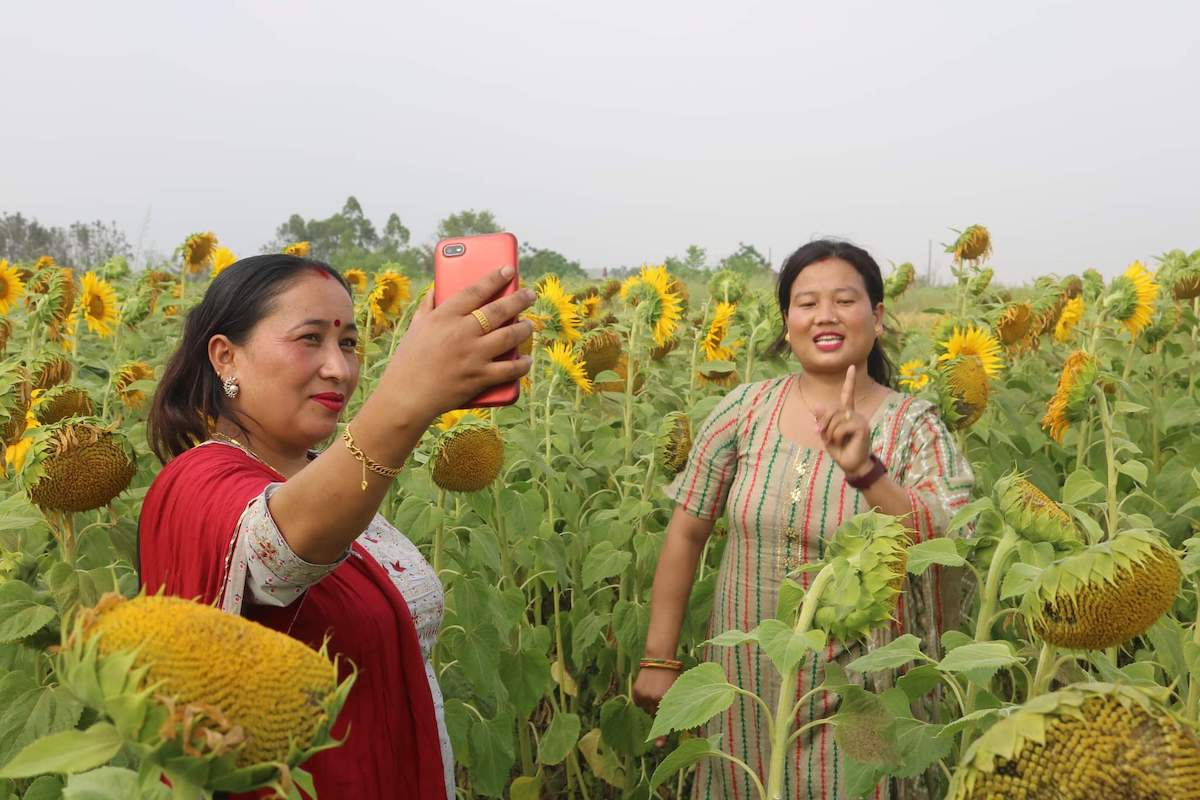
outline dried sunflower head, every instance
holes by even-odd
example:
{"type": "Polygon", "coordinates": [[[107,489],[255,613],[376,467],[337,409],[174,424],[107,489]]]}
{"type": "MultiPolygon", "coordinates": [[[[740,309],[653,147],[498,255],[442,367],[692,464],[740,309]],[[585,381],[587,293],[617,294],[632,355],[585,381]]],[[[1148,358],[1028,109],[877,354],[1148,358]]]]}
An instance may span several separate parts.
{"type": "Polygon", "coordinates": [[[89,511],[107,505],[128,486],[136,471],[136,459],[124,434],[103,426],[99,420],[91,417],[72,417],[34,431],[30,463],[22,473],[31,501],[42,509],[69,512],[89,511]]]}
{"type": "Polygon", "coordinates": [[[448,430],[440,434],[434,446],[433,456],[430,461],[434,483],[441,489],[454,492],[474,492],[487,487],[500,475],[504,461],[504,444],[499,429],[489,422],[469,416],[463,416],[448,430]]]}
{"type": "Polygon", "coordinates": [[[680,411],[675,411],[667,414],[660,426],[656,440],[656,454],[660,470],[669,477],[673,477],[685,468],[692,443],[690,422],[687,413],[680,411]]]}

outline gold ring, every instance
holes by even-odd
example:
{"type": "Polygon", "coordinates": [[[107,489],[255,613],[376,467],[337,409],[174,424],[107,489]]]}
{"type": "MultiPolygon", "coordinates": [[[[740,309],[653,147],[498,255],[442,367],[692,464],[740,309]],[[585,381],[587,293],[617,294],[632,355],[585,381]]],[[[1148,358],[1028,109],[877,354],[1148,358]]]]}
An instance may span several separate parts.
{"type": "Polygon", "coordinates": [[[844,413],[844,420],[847,422],[852,421],[854,416],[854,412],[850,409],[846,409],[844,413]]]}
{"type": "Polygon", "coordinates": [[[492,327],[485,313],[481,309],[477,309],[472,312],[472,314],[478,322],[484,334],[491,333],[492,327]]]}

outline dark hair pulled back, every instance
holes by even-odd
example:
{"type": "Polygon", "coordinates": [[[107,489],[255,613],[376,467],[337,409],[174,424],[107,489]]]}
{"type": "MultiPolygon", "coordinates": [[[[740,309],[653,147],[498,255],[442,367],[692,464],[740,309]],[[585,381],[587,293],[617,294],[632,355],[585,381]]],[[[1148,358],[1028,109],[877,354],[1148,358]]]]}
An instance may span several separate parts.
{"type": "MultiPolygon", "coordinates": [[[[867,251],[848,242],[832,239],[818,239],[802,245],[783,262],[777,283],[777,295],[783,325],[783,329],[773,346],[774,352],[783,352],[789,348],[785,339],[787,318],[793,283],[802,270],[812,264],[831,259],[839,259],[851,265],[862,277],[870,300],[873,307],[884,301],[884,284],[880,267],[867,251]]],[[[877,338],[868,356],[867,364],[870,377],[883,386],[894,388],[895,369],[877,338]]]]}
{"type": "Polygon", "coordinates": [[[351,294],[351,289],[339,272],[323,262],[282,254],[267,254],[241,259],[222,271],[210,284],[201,302],[189,311],[185,321],[182,341],[168,362],[155,393],[147,424],[147,436],[151,449],[163,464],[209,437],[209,421],[228,413],[221,381],[209,362],[208,348],[211,337],[222,334],[237,346],[244,343],[255,326],[272,311],[275,298],[306,272],[315,269],[333,277],[351,294]]]}

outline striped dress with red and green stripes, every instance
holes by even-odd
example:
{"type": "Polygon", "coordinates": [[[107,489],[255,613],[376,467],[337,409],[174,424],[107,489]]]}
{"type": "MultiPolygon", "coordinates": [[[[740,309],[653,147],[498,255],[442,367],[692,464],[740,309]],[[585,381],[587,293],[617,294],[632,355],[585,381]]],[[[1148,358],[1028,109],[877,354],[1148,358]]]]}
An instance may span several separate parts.
{"type": "MultiPolygon", "coordinates": [[[[690,514],[707,520],[727,515],[729,537],[718,576],[708,634],[710,638],[732,629],[749,631],[765,618],[774,616],[780,585],[787,574],[823,556],[825,542],[844,521],[868,508],[862,493],[848,486],[843,473],[824,450],[803,447],[780,435],[778,417],[796,374],[735,387],[713,410],[698,431],[686,466],[665,491],[690,514]]],[[[969,500],[974,475],[931,403],[893,391],[871,417],[872,450],[884,462],[892,479],[907,489],[913,512],[910,524],[917,542],[942,534],[951,515],[969,500]]],[[[818,725],[796,740],[789,752],[784,797],[829,800],[846,797],[844,762],[828,725],[818,725]]],[[[721,747],[755,769],[765,784],[770,752],[766,718],[755,702],[740,694],[730,709],[710,722],[705,735],[722,734],[721,747]]],[[[761,696],[769,708],[776,708],[780,678],[768,658],[754,644],[709,648],[706,657],[722,666],[731,682],[761,696]]],[[[911,583],[901,601],[901,625],[924,638],[926,652],[935,655],[941,619],[933,570],[911,583]]],[[[730,760],[709,758],[699,763],[692,798],[750,800],[757,796],[748,776],[730,760]]],[[[833,642],[820,659],[809,659],[799,675],[798,697],[821,683],[827,659],[844,663],[863,651],[858,645],[848,652],[833,642]]],[[[835,713],[838,697],[828,693],[814,693],[797,716],[796,727],[835,713]]],[[[878,798],[889,796],[885,785],[875,791],[878,798]]],[[[806,586],[813,576],[805,572],[799,579],[806,586]]]]}

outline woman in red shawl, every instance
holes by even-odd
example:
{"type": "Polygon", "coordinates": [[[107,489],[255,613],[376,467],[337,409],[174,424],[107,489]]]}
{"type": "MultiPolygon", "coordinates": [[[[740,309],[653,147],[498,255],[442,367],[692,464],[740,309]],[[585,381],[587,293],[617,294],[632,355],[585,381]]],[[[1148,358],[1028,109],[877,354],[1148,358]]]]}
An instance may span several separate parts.
{"type": "Polygon", "coordinates": [[[529,359],[492,361],[531,335],[528,322],[504,326],[534,301],[529,290],[489,302],[512,277],[509,265],[433,309],[427,297],[371,394],[335,444],[319,454],[311,450],[336,432],[340,414],[360,377],[351,289],[336,271],[322,263],[283,254],[242,259],[221,273],[187,317],[183,337],[158,386],[147,429],[151,446],[165,466],[147,492],[139,522],[139,570],[145,590],[197,599],[254,619],[317,647],[328,635],[330,650],[357,666],[358,677],[333,733],[346,742],[307,761],[321,800],[392,798],[454,798],[454,773],[437,680],[427,661],[442,617],[442,590],[435,574],[412,544],[377,513],[388,487],[425,430],[440,413],[462,406],[485,388],[518,379],[529,370],[529,359]]]}

